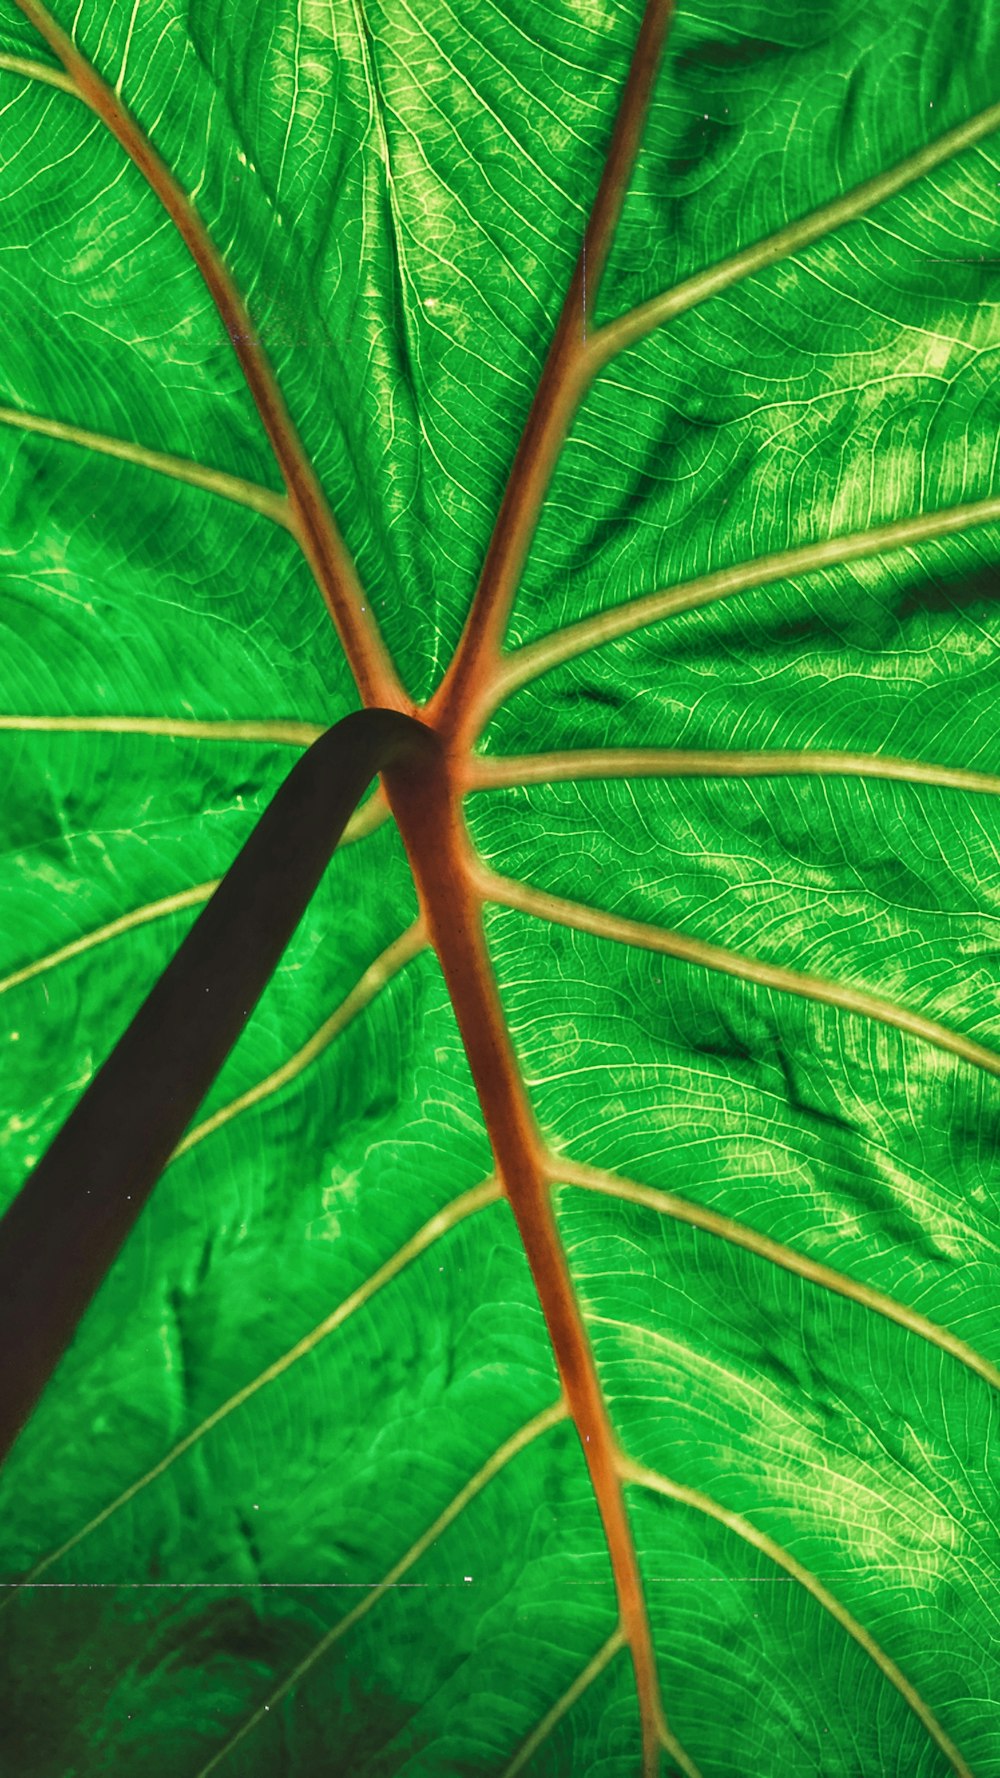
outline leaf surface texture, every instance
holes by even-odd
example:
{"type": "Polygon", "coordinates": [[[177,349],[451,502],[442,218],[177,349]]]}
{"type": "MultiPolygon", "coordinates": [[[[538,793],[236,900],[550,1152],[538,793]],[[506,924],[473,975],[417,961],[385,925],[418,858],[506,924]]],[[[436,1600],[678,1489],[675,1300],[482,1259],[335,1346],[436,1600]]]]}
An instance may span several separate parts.
{"type": "MultiPolygon", "coordinates": [[[[1,1602],[7,1759],[22,1778],[358,1773],[375,1778],[677,1778],[1000,1778],[996,1449],[1000,900],[997,307],[1000,8],[717,1],[673,18],[603,274],[581,288],[580,333],[595,355],[525,543],[499,659],[471,675],[462,804],[489,968],[599,1398],[653,1652],[645,1678],[606,1513],[510,1177],[446,953],[421,924],[406,820],[376,796],[336,858],[244,1035],[153,1196],[0,1478],[0,1570],[24,1584],[1,1602]],[[880,177],[888,187],[793,246],[756,246],[880,177]],[[825,1000],[774,985],[749,963],[834,984],[825,1000]],[[917,1016],[909,1030],[858,1008],[878,1000],[917,1016]],[[707,968],[685,939],[733,960],[707,968]]],[[[9,1202],[180,941],[299,749],[360,696],[234,339],[159,192],[56,50],[60,29],[191,208],[282,393],[294,446],[339,525],[358,634],[377,624],[402,695],[423,709],[453,663],[605,162],[643,11],[639,5],[262,0],[161,0],[0,3],[1,305],[8,322],[0,379],[3,1140],[0,1203],[9,1202]]]]}

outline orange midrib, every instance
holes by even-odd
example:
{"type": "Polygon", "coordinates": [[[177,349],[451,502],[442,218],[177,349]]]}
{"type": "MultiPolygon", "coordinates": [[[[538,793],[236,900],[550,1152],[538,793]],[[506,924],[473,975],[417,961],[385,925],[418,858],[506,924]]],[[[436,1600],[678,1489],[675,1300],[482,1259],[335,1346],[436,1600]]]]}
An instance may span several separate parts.
{"type": "MultiPolygon", "coordinates": [[[[502,1182],[520,1233],[552,1344],[566,1402],[578,1430],[605,1532],[617,1595],[622,1633],[631,1651],[641,1717],[644,1778],[656,1778],[663,1725],[654,1649],[620,1475],[620,1457],[551,1206],[547,1153],[528,1105],[486,947],[475,861],[460,815],[460,777],[449,773],[442,748],[440,770],[418,778],[402,766],[385,775],[389,801],[407,848],[430,939],[441,963],[502,1182]]],[[[296,536],[312,568],[345,649],[363,703],[415,712],[370,613],[364,613],[357,575],[241,298],[198,213],[130,112],[39,0],[15,0],[20,9],[55,51],[84,100],[122,145],[168,213],[197,265],[229,335],[285,482],[296,536]]],[[[581,330],[572,314],[574,280],[550,378],[543,382],[522,454],[525,488],[515,492],[497,519],[496,546],[504,570],[476,604],[467,680],[456,673],[452,699],[439,698],[422,714],[469,745],[481,682],[493,671],[499,636],[561,440],[586,377],[575,339],[581,330]]],[[[605,253],[628,173],[616,161],[634,152],[626,138],[639,129],[670,8],[670,0],[648,0],[636,57],[627,86],[609,168],[597,198],[607,209],[591,247],[605,253]]]]}
{"type": "Polygon", "coordinates": [[[438,770],[421,761],[418,774],[399,767],[385,774],[387,796],[407,850],[427,930],[444,975],[495,1158],[498,1176],[515,1218],[547,1326],[565,1398],[578,1431],[605,1532],[618,1601],[621,1628],[632,1655],[642,1722],[644,1773],[655,1774],[658,1767],[660,1714],[658,1674],[638,1563],[620,1481],[618,1449],[552,1208],[550,1163],[526,1095],[485,942],[475,859],[460,812],[459,774],[450,772],[443,747],[438,770]]]}
{"type": "Polygon", "coordinates": [[[674,0],[647,0],[622,94],[603,170],[578,257],[517,448],[466,622],[448,669],[425,710],[428,721],[466,746],[473,745],[488,709],[488,687],[500,668],[504,633],[546,495],[573,419],[601,363],[588,344],[587,300],[596,301],[643,132],[647,112],[674,6],[674,0]]]}

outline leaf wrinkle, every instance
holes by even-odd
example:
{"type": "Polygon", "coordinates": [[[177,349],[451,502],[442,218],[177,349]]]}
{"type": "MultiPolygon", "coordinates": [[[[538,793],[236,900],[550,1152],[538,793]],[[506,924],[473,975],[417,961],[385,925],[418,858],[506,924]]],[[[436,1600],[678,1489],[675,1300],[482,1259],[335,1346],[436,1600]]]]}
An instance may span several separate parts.
{"type": "Polygon", "coordinates": [[[868,212],[1000,129],[1000,104],[993,104],[908,156],[887,172],[879,173],[782,228],[642,304],[601,329],[593,342],[603,364],[642,339],[653,329],[756,272],[763,271],[800,252],[848,224],[863,219],[868,212]]]}
{"type": "Polygon", "coordinates": [[[484,871],[483,892],[488,899],[536,917],[557,922],[599,937],[652,950],[762,986],[809,999],[889,1025],[966,1061],[994,1075],[1000,1076],[1000,1053],[946,1025],[907,1008],[882,995],[775,964],[671,930],[624,918],[484,871]]]}
{"type": "MultiPolygon", "coordinates": [[[[994,1388],[1000,1391],[1000,1368],[954,1334],[893,1297],[752,1228],[747,1224],[691,1200],[641,1184],[614,1173],[555,1155],[552,1164],[552,1178],[647,1207],[730,1242],[810,1282],[848,1298],[894,1322],[951,1355],[994,1388]]],[[[906,1236],[911,1239],[913,1230],[907,1225],[906,1236]]]]}
{"type": "Polygon", "coordinates": [[[369,1591],[359,1604],[322,1637],[284,1680],[277,1686],[198,1773],[196,1778],[207,1778],[280,1700],[287,1695],[345,1634],[373,1608],[391,1587],[397,1583],[462,1512],[467,1504],[511,1461],[533,1442],[566,1418],[565,1404],[561,1399],[550,1408],[537,1415],[501,1445],[378,1584],[369,1591]]]}
{"type": "Polygon", "coordinates": [[[629,1481],[663,1497],[691,1507],[720,1523],[769,1558],[803,1586],[860,1646],[904,1699],[950,1764],[957,1778],[975,1778],[963,1756],[924,1699],[875,1639],[814,1574],[785,1548],[742,1516],[727,1509],[708,1495],[679,1483],[630,1459],[624,1459],[623,1472],[629,1481]]]}
{"type": "Polygon", "coordinates": [[[46,1572],[165,1472],[228,1416],[298,1362],[372,1299],[388,1283],[401,1273],[409,1263],[467,1217],[500,1200],[500,1190],[496,1178],[490,1178],[456,1198],[437,1212],[362,1284],[349,1294],[332,1312],[297,1343],[226,1400],[180,1440],[148,1471],[134,1482],[74,1534],[33,1566],[12,1588],[0,1605],[2,1611],[23,1589],[31,1587],[46,1572]]]}
{"type": "Polygon", "coordinates": [[[907,517],[860,532],[853,532],[768,554],[599,611],[506,654],[488,689],[484,717],[520,687],[570,660],[670,617],[691,611],[739,593],[755,591],[767,585],[913,546],[1000,520],[1000,495],[988,499],[907,517]]]}

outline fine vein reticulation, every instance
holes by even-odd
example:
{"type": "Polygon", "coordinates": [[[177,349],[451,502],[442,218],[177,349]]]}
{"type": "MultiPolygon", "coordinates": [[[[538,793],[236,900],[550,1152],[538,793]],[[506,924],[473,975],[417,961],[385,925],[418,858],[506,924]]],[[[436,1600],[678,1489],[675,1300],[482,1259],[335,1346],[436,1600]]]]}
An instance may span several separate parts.
{"type": "MultiPolygon", "coordinates": [[[[217,878],[144,904],[0,978],[0,995],[72,959],[153,921],[203,905],[220,885],[217,878]]],[[[340,843],[342,847],[365,837],[389,818],[382,791],[378,788],[347,825],[340,843]]],[[[160,733],[166,732],[187,734],[208,725],[195,725],[151,728],[144,724],[126,719],[96,719],[91,723],[49,723],[44,719],[23,719],[19,725],[28,727],[107,728],[118,722],[117,732],[160,733]]],[[[298,743],[298,734],[278,737],[268,734],[249,738],[280,739],[298,743]]],[[[252,725],[231,724],[233,730],[245,730],[252,725]]],[[[224,738],[248,738],[242,733],[224,738]]],[[[15,726],[19,719],[12,719],[10,726],[15,726]]]]}
{"type": "Polygon", "coordinates": [[[816,1576],[776,1541],[740,1515],[729,1511],[705,1494],[677,1483],[670,1478],[637,1463],[626,1461],[624,1469],[628,1481],[666,1498],[689,1506],[722,1524],[744,1541],[762,1552],[799,1582],[860,1646],[905,1700],[950,1764],[957,1778],[973,1778],[970,1768],[953,1742],[925,1701],[871,1635],[816,1576]]]}
{"type": "Polygon", "coordinates": [[[156,1464],[127,1487],[118,1496],[30,1570],[0,1605],[1,1611],[19,1589],[31,1585],[166,1472],[234,1412],[305,1357],[363,1307],[414,1260],[467,1217],[500,1199],[499,1182],[493,1177],[452,1201],[437,1213],[316,1326],[190,1430],[156,1464]]]}
{"type": "Polygon", "coordinates": [[[620,1629],[613,1633],[540,1722],[502,1774],[502,1778],[514,1778],[522,1771],[557,1725],[589,1687],[594,1682],[624,1646],[620,1629]]]}
{"type": "MultiPolygon", "coordinates": [[[[640,1488],[697,1508],[778,1562],[828,1609],[906,1699],[959,1778],[972,1774],[939,1722],[880,1646],[787,1551],[716,1503],[635,1463],[619,1447],[552,1206],[552,1188],[562,1182],[621,1197],[696,1224],[893,1319],[997,1386],[997,1369],[954,1336],[892,1299],[721,1216],[551,1154],[539,1132],[500,1000],[483,929],[483,906],[489,899],[608,938],[668,951],[676,957],[895,1025],[996,1075],[1000,1055],[883,998],[565,902],[487,872],[473,851],[460,811],[469,790],[582,776],[828,774],[881,777],[995,795],[1000,781],[977,773],[877,755],[793,752],[712,754],[626,749],[503,760],[477,759],[472,751],[490,712],[516,689],[570,659],[666,618],[741,592],[966,531],[1000,519],[1000,497],[921,514],[846,536],[819,539],[615,606],[505,655],[506,627],[557,460],[585,394],[610,359],[674,316],[837,230],[1000,127],[1000,105],[986,110],[887,172],[596,331],[590,318],[635,162],[671,13],[669,0],[647,4],[596,200],[512,468],[462,637],[440,686],[419,714],[441,739],[440,759],[421,784],[386,772],[384,789],[357,818],[356,838],[392,812],[408,852],[421,916],[374,964],[314,1038],[276,1072],[187,1134],[178,1154],[289,1080],[426,944],[437,952],[494,1150],[496,1176],[436,1214],[328,1317],[173,1446],[162,1459],[24,1577],[34,1580],[160,1476],[238,1407],[332,1333],[415,1258],[461,1220],[505,1196],[521,1234],[559,1369],[562,1398],[503,1443],[357,1606],[328,1631],[201,1769],[207,1778],[338,1641],[392,1588],[505,1465],[568,1416],[577,1427],[603,1522],[617,1592],[619,1625],[513,1756],[504,1778],[513,1777],[620,1650],[631,1654],[641,1720],[643,1778],[656,1778],[662,1750],[688,1778],[699,1778],[694,1758],[678,1742],[667,1722],[625,1488],[640,1488]]],[[[281,495],[181,459],[13,410],[0,410],[0,423],[130,461],[246,506],[288,527],[307,558],[336,626],[362,702],[410,712],[416,710],[381,639],[354,568],[242,298],[190,199],[115,91],[103,80],[39,0],[16,1],[62,64],[59,70],[17,55],[0,58],[0,67],[84,100],[139,168],[185,241],[226,326],[285,484],[281,495]]],[[[0,717],[2,728],[106,731],[309,744],[310,725],[173,722],[154,718],[0,717]]],[[[7,977],[1,992],[137,925],[198,902],[214,885],[202,885],[134,911],[7,977]]]]}
{"type": "Polygon", "coordinates": [[[287,528],[292,522],[291,508],[286,496],[240,478],[181,457],[164,453],[42,416],[0,405],[0,425],[38,434],[145,468],[245,506],[287,528]]]}
{"type": "Polygon", "coordinates": [[[307,1068],[372,1001],[381,991],[428,943],[422,920],[417,920],[370,964],[341,1004],[299,1050],[276,1069],[234,1099],[189,1129],[175,1150],[172,1159],[177,1159],[245,1111],[280,1091],[307,1068]]]}
{"type": "Polygon", "coordinates": [[[1000,495],[936,512],[915,515],[861,532],[826,539],[764,556],[702,577],[683,585],[654,592],[581,620],[505,655],[483,693],[482,718],[508,695],[569,660],[666,619],[765,586],[969,531],[1000,520],[1000,495]]]}
{"type": "Polygon", "coordinates": [[[158,198],[190,252],[224,324],[283,477],[292,515],[290,526],[310,562],[366,704],[411,712],[370,610],[366,609],[357,575],[309,459],[304,450],[250,316],[221,255],[191,201],[115,91],[102,78],[40,0],[17,0],[18,7],[59,59],[76,94],[113,133],[158,198]]]}
{"type": "Polygon", "coordinates": [[[706,1231],[830,1291],[853,1300],[901,1326],[953,1356],[996,1389],[1000,1389],[1000,1369],[967,1343],[899,1300],[754,1229],[744,1222],[721,1214],[695,1202],[560,1155],[552,1160],[553,1173],[570,1184],[651,1209],[658,1213],[706,1231]]]}
{"type": "Polygon", "coordinates": [[[360,1603],[319,1640],[294,1670],[247,1719],[227,1742],[199,1772],[196,1778],[208,1778],[246,1736],[305,1676],[379,1601],[409,1570],[497,1474],[539,1437],[550,1431],[566,1417],[566,1405],[561,1400],[528,1422],[500,1446],[444,1509],[428,1528],[392,1567],[381,1581],[367,1593],[360,1603]]]}
{"type": "Polygon", "coordinates": [[[888,1024],[971,1063],[994,1075],[1000,1075],[1000,1053],[973,1041],[960,1032],[889,1000],[845,984],[785,968],[722,946],[710,944],[687,935],[623,917],[482,871],[480,877],[483,897],[504,906],[599,937],[655,951],[770,988],[809,999],[888,1024]]]}

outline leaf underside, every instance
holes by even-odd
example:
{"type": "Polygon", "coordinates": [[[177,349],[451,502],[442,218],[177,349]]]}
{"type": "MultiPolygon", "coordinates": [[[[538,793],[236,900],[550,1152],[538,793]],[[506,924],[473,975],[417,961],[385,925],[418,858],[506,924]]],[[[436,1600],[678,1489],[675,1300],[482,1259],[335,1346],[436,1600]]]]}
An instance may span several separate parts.
{"type": "MultiPolygon", "coordinates": [[[[648,1778],[652,1721],[664,1778],[1000,1778],[996,1457],[1000,836],[996,306],[1000,8],[715,3],[674,18],[604,274],[585,290],[586,341],[604,342],[553,468],[495,661],[454,694],[468,726],[463,803],[489,961],[601,1401],[598,1430],[637,1565],[653,1678],[562,1348],[475,1055],[447,943],[418,922],[418,851],[376,797],[331,866],[253,1019],[163,1177],[0,1478],[0,1573],[25,1583],[0,1602],[6,1761],[22,1778],[508,1774],[648,1778]],[[754,244],[844,198],[838,213],[769,253],[754,244]]],[[[423,707],[461,652],[505,487],[601,178],[641,19],[640,6],[269,1],[165,0],[0,3],[2,642],[4,1206],[65,1119],[304,744],[357,705],[375,620],[400,687],[423,707]],[[40,24],[55,19],[199,219],[247,324],[221,318],[183,228],[40,24]],[[299,471],[324,491],[345,542],[318,559],[296,503],[299,471]],[[294,463],[261,421],[251,329],[292,417],[294,463]]]]}

